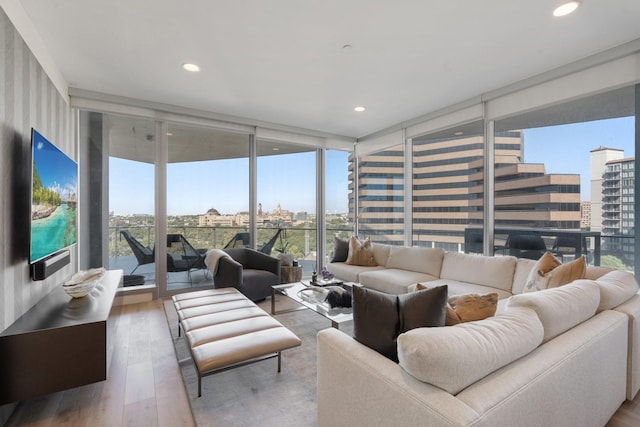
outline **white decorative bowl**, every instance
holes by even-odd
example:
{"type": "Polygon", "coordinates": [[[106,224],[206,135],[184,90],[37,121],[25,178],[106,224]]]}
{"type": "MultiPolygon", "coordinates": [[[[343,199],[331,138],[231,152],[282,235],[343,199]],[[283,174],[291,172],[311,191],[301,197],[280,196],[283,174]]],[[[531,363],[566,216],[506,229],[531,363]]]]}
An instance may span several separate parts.
{"type": "Polygon", "coordinates": [[[85,271],[81,271],[77,273],[68,281],[64,284],[62,286],[66,293],[73,298],[80,298],[85,296],[90,293],[101,280],[106,270],[103,268],[96,268],[85,271]]]}

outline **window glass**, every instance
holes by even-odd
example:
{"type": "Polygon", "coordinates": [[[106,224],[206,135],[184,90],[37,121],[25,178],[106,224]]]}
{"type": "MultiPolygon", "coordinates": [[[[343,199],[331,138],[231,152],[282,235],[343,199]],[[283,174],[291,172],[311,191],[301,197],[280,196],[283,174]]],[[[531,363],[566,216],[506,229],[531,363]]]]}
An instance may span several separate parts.
{"type": "MultiPolygon", "coordinates": [[[[475,239],[473,248],[465,248],[465,231],[469,229],[478,230],[482,238],[483,211],[484,147],[483,127],[480,121],[412,139],[413,165],[412,169],[413,177],[412,195],[413,199],[413,224],[412,245],[424,247],[438,247],[450,251],[482,252],[482,242],[475,239]]],[[[519,150],[517,145],[508,148],[519,150]]]]}
{"type": "Polygon", "coordinates": [[[257,140],[257,201],[258,205],[257,220],[258,234],[257,238],[258,248],[271,245],[268,252],[274,256],[282,253],[291,255],[303,268],[303,275],[310,275],[317,268],[316,193],[316,148],[287,143],[257,140]],[[271,240],[277,235],[276,241],[271,240]]]}
{"type": "MultiPolygon", "coordinates": [[[[369,237],[374,242],[398,245],[404,244],[404,146],[400,145],[360,157],[358,163],[358,205],[359,237],[364,238],[369,237]]],[[[352,193],[349,198],[354,198],[352,193]]]]}
{"type": "Polygon", "coordinates": [[[331,261],[334,251],[335,237],[346,241],[353,233],[353,210],[349,203],[351,191],[353,187],[352,176],[349,169],[350,163],[353,157],[350,153],[342,151],[332,150],[326,150],[325,187],[325,197],[326,209],[325,218],[326,222],[325,265],[331,261]]]}
{"type": "Polygon", "coordinates": [[[248,245],[249,219],[249,136],[245,134],[175,123],[170,123],[168,129],[167,200],[167,236],[168,290],[189,287],[211,285],[212,277],[201,259],[208,249],[248,245]]]}
{"type": "Polygon", "coordinates": [[[109,218],[108,222],[109,238],[109,269],[124,269],[126,284],[154,284],[156,276],[154,252],[155,240],[155,158],[156,147],[155,126],[154,121],[115,115],[101,115],[108,136],[109,154],[109,218]]]}
{"type": "Polygon", "coordinates": [[[504,161],[496,144],[495,214],[496,248],[503,253],[536,259],[547,249],[565,261],[584,254],[589,263],[628,269],[634,269],[634,172],[635,166],[633,100],[631,88],[626,88],[496,122],[497,135],[512,132],[521,132],[523,148],[522,158],[513,164],[504,161]],[[516,248],[509,244],[518,234],[529,236],[527,247],[516,248]]]}

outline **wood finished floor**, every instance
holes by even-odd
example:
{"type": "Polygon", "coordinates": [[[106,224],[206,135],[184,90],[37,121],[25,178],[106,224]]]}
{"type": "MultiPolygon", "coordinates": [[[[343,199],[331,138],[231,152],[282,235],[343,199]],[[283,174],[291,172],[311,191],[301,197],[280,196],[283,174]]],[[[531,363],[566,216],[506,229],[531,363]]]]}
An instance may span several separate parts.
{"type": "Polygon", "coordinates": [[[5,426],[59,426],[63,425],[82,426],[195,426],[168,326],[162,300],[150,302],[116,307],[112,308],[110,328],[114,328],[109,345],[109,363],[107,380],[20,403],[5,426]]]}
{"type": "MultiPolygon", "coordinates": [[[[115,307],[112,312],[113,338],[110,345],[108,379],[105,381],[57,393],[20,403],[5,426],[168,426],[195,426],[167,323],[162,300],[151,302],[115,307]]],[[[624,402],[608,423],[606,427],[640,427],[640,392],[633,402],[624,402]]]]}

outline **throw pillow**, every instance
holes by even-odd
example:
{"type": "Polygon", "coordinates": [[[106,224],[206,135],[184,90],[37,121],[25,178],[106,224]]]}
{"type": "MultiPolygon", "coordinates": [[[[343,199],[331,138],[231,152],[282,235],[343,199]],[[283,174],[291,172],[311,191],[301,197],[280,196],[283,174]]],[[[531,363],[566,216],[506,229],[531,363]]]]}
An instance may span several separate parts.
{"type": "Polygon", "coordinates": [[[371,242],[369,237],[363,242],[362,242],[354,236],[350,237],[348,255],[345,262],[346,264],[362,266],[375,266],[377,265],[374,260],[371,242]]]}
{"type": "MultiPolygon", "coordinates": [[[[452,326],[460,323],[481,320],[495,315],[497,309],[498,297],[498,293],[488,293],[486,294],[475,294],[455,295],[450,297],[445,307],[445,326],[452,326]]],[[[428,287],[418,282],[416,290],[429,289],[428,287]]]]}
{"type": "Polygon", "coordinates": [[[392,360],[397,361],[397,355],[396,340],[399,327],[399,319],[397,305],[397,296],[376,291],[358,286],[352,286],[352,298],[354,329],[354,339],[392,360]]]}
{"type": "Polygon", "coordinates": [[[349,251],[349,242],[336,237],[334,239],[334,254],[331,262],[345,262],[347,259],[349,251]]]}
{"type": "Polygon", "coordinates": [[[536,263],[532,269],[526,281],[523,293],[550,288],[556,287],[570,283],[576,280],[585,278],[587,270],[585,257],[581,256],[573,261],[563,264],[549,252],[546,252],[536,263]]]}
{"type": "Polygon", "coordinates": [[[548,251],[541,256],[533,267],[525,282],[523,293],[531,292],[548,288],[549,277],[545,275],[555,268],[562,264],[560,260],[555,257],[548,251]]]}
{"type": "Polygon", "coordinates": [[[580,257],[572,261],[554,268],[550,273],[550,277],[548,285],[548,288],[552,288],[564,285],[573,282],[574,280],[583,279],[586,274],[586,260],[584,256],[580,256],[580,257]]]}
{"type": "Polygon", "coordinates": [[[449,300],[450,305],[462,322],[467,322],[481,320],[495,315],[497,309],[498,297],[498,293],[489,293],[485,294],[471,294],[452,296],[449,300]]]}
{"type": "Polygon", "coordinates": [[[352,298],[354,325],[354,338],[359,342],[369,347],[390,359],[397,362],[397,338],[399,334],[415,328],[426,327],[445,326],[445,310],[448,289],[446,285],[409,294],[396,295],[388,294],[359,286],[353,286],[352,298]]]}
{"type": "Polygon", "coordinates": [[[445,316],[448,294],[448,287],[445,285],[410,293],[398,295],[400,326],[399,334],[409,330],[421,327],[440,327],[445,326],[445,316]]]}

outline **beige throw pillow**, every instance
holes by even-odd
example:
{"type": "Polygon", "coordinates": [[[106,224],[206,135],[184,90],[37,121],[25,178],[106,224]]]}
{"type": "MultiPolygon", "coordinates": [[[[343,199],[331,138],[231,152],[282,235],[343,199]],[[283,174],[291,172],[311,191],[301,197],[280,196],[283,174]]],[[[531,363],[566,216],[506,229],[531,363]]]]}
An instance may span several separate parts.
{"type": "Polygon", "coordinates": [[[554,288],[573,282],[574,280],[583,279],[586,274],[586,261],[584,256],[581,256],[573,261],[559,266],[552,270],[550,274],[550,278],[548,284],[548,288],[554,288]]]}
{"type": "Polygon", "coordinates": [[[568,263],[564,264],[549,252],[546,252],[536,263],[532,269],[527,279],[522,293],[531,292],[556,287],[570,283],[575,280],[584,278],[587,270],[585,257],[582,256],[575,260],[568,263]]]}
{"type": "Polygon", "coordinates": [[[495,315],[497,307],[498,297],[498,293],[489,293],[485,294],[468,294],[449,297],[449,303],[462,322],[467,322],[481,320],[495,315]]]}
{"type": "Polygon", "coordinates": [[[350,237],[348,255],[345,262],[346,264],[362,266],[375,266],[377,265],[374,259],[372,245],[369,237],[363,242],[362,242],[354,236],[350,237]]]}
{"type": "MultiPolygon", "coordinates": [[[[474,294],[456,295],[449,297],[446,307],[445,326],[452,326],[460,323],[481,320],[495,315],[497,309],[498,293],[488,293],[486,294],[474,294]]],[[[419,283],[416,286],[416,290],[430,289],[429,287],[419,283]]]]}

